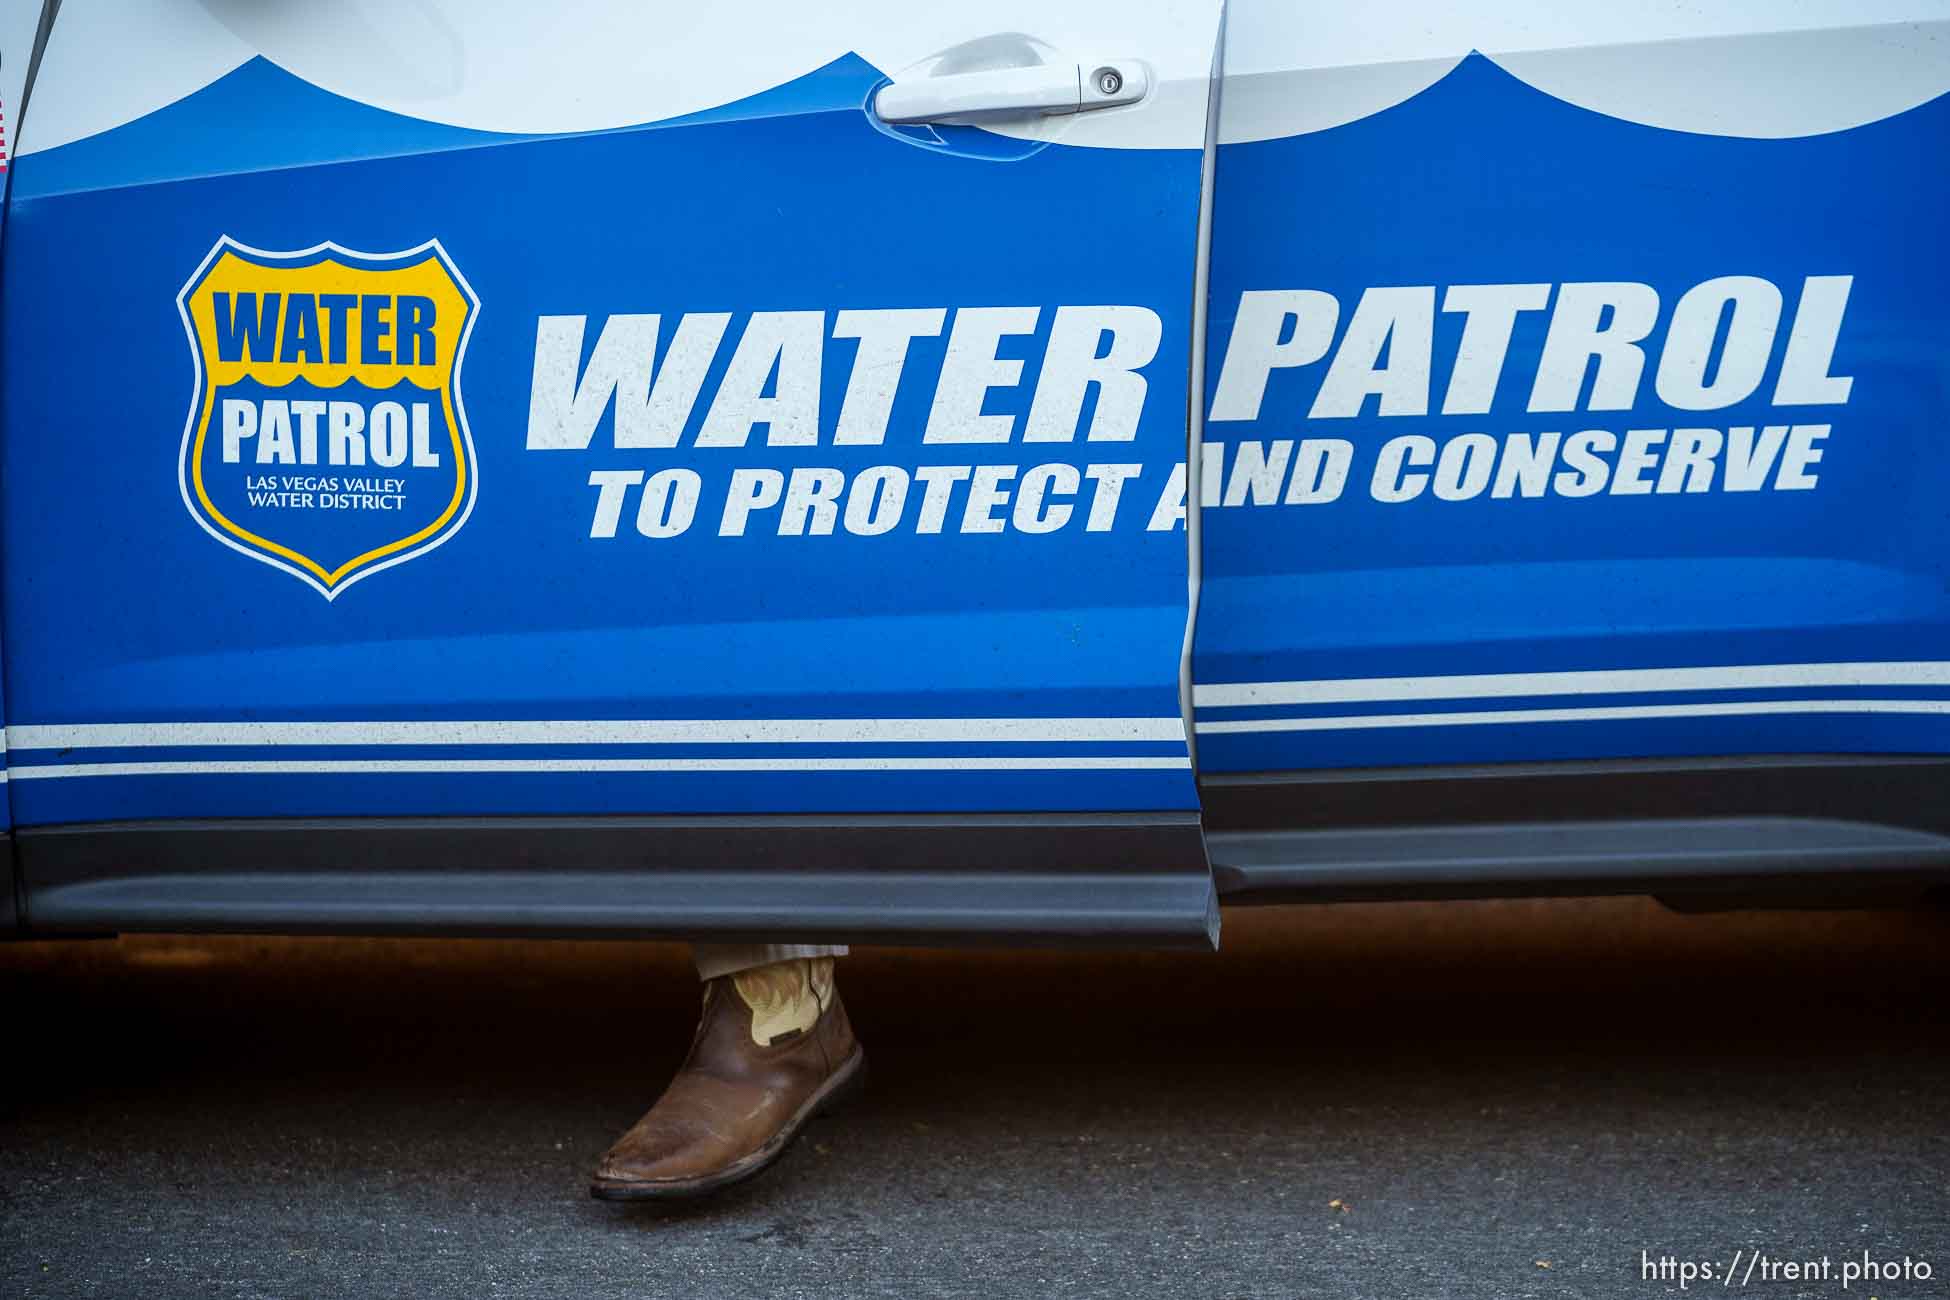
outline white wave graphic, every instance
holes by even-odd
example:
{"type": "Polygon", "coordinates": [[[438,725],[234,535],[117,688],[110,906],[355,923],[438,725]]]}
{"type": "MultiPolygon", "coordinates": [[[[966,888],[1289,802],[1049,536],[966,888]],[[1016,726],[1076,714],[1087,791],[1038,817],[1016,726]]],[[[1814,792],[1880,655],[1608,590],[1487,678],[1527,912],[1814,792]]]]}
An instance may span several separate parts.
{"type": "Polygon", "coordinates": [[[70,0],[59,13],[41,70],[21,152],[40,152],[129,123],[195,92],[258,55],[323,90],[401,115],[458,127],[514,134],[555,134],[644,125],[731,103],[785,84],[851,53],[882,69],[900,69],[946,47],[999,32],[1024,31],[1067,55],[1140,55],[1151,65],[1158,91],[1143,104],[1079,121],[1071,142],[1126,147],[1199,148],[1203,143],[1206,90],[1218,31],[1219,0],[985,0],[980,4],[915,4],[908,0],[751,0],[735,5],[594,0],[331,0],[70,0]]]}
{"type": "MultiPolygon", "coordinates": [[[[884,69],[903,68],[941,48],[998,31],[1023,30],[1061,51],[1135,53],[1152,63],[1159,88],[1143,107],[1080,117],[1063,136],[1068,145],[1193,148],[1202,140],[1206,75],[1218,0],[1072,0],[985,0],[982,5],[916,5],[904,0],[839,0],[823,6],[776,0],[721,6],[571,0],[545,7],[514,0],[73,0],[61,8],[18,145],[23,156],[110,130],[184,98],[259,54],[321,89],[398,114],[455,126],[528,135],[642,125],[725,104],[786,83],[851,51],[884,69]]],[[[1317,0],[1229,0],[1220,140],[1238,142],[1307,134],[1371,116],[1428,89],[1475,49],[1538,90],[1607,116],[1674,130],[1749,138],[1786,138],[1836,132],[1891,116],[1950,91],[1950,0],[1507,0],[1494,4],[1399,0],[1385,7],[1317,0]]]]}
{"type": "Polygon", "coordinates": [[[1307,134],[1365,118],[1413,97],[1438,82],[1472,51],[1480,52],[1515,77],[1558,99],[1622,120],[1684,132],[1748,138],[1795,138],[1845,130],[1907,111],[1950,90],[1950,0],[1738,0],[1688,7],[1651,0],[1463,6],[1421,2],[1397,7],[1383,23],[1365,6],[1324,6],[1306,11],[1246,0],[1230,10],[1219,139],[1235,143],[1307,134]]]}

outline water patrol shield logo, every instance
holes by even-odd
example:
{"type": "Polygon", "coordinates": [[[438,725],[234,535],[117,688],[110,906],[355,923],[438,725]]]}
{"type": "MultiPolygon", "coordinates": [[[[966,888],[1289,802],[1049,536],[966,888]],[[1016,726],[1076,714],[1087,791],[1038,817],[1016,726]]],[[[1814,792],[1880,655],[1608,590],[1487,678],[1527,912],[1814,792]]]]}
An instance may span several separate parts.
{"type": "Polygon", "coordinates": [[[396,253],[362,253],[327,243],[297,252],[265,252],[224,237],[183,287],[178,301],[195,365],[195,387],[180,454],[179,481],[185,505],[203,528],[225,545],[295,576],[331,600],[357,581],[439,547],[467,521],[476,493],[477,461],[459,393],[460,367],[479,301],[436,240],[396,253]]]}

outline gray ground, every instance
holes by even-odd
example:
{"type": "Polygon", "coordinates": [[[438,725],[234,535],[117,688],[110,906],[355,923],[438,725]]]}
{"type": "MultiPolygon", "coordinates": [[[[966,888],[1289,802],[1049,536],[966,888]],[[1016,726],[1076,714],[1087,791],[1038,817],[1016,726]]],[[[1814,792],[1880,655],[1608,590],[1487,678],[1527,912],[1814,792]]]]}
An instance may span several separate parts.
{"type": "Polygon", "coordinates": [[[1950,912],[1673,916],[1642,900],[1234,910],[1221,956],[875,952],[850,959],[841,981],[873,1060],[873,1086],[858,1108],[820,1123],[767,1179],[693,1210],[611,1206],[587,1199],[583,1180],[600,1150],[648,1102],[686,1043],[696,997],[679,949],[663,945],[149,939],[0,947],[0,998],[12,1030],[0,1127],[0,1296],[1059,1296],[1648,1296],[1679,1293],[1679,1281],[1643,1280],[1641,1250],[1725,1266],[1736,1251],[1831,1259],[1829,1282],[1749,1281],[1758,1296],[1950,1297],[1950,912]],[[1867,1249],[1875,1260],[1927,1260],[1933,1279],[1842,1285],[1840,1269],[1867,1249]]]}

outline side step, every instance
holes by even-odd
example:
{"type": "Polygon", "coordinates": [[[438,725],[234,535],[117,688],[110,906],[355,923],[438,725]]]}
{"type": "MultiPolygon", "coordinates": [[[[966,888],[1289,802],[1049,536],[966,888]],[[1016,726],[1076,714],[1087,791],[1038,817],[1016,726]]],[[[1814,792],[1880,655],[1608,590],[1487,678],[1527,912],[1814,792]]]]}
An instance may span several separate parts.
{"type": "Polygon", "coordinates": [[[0,831],[0,938],[13,936],[20,930],[22,922],[19,911],[17,885],[10,835],[0,831]]]}
{"type": "Polygon", "coordinates": [[[1216,948],[1219,914],[1197,812],[1095,814],[522,818],[408,818],[134,822],[15,829],[14,844],[24,928],[32,936],[122,931],[652,937],[912,944],[1042,944],[1216,948]]]}
{"type": "Polygon", "coordinates": [[[1839,819],[1784,817],[1725,817],[1496,823],[1383,829],[1240,830],[1208,832],[1207,843],[1217,890],[1225,903],[1418,897],[1423,898],[1750,890],[1776,883],[1845,877],[1852,883],[1881,888],[1918,886],[1950,880],[1950,834],[1839,819]]]}

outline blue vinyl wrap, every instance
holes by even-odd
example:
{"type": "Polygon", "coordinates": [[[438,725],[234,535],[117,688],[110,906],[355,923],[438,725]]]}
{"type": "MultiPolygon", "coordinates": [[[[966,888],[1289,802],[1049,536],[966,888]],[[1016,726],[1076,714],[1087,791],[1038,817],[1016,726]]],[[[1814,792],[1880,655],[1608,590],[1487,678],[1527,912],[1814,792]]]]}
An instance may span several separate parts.
{"type": "MultiPolygon", "coordinates": [[[[1431,415],[1378,416],[1371,396],[1357,418],[1308,419],[1326,362],[1273,371],[1257,420],[1209,422],[1208,443],[1279,438],[1345,437],[1356,449],[1346,493],[1333,503],[1207,508],[1194,674],[1200,685],[1705,666],[1950,660],[1950,245],[1943,237],[1950,214],[1950,96],[1851,130],[1793,140],[1732,138],[1635,125],[1564,103],[1473,55],[1425,92],[1375,115],[1316,133],[1220,147],[1214,220],[1209,402],[1244,290],[1320,288],[1341,301],[1337,338],[1366,287],[1640,281],[1659,291],[1662,328],[1683,291],[1714,276],[1758,275],[1779,285],[1791,315],[1804,276],[1855,276],[1833,368],[1855,380],[1846,404],[1788,409],[1768,405],[1784,351],[1779,337],[1755,397],[1726,410],[1677,411],[1659,402],[1649,366],[1630,411],[1526,412],[1549,312],[1520,316],[1489,415],[1436,415],[1460,337],[1462,317],[1437,312],[1431,415]],[[1567,498],[1376,501],[1367,489],[1377,447],[1396,435],[1530,432],[1771,424],[1833,422],[1814,490],[1567,498]]],[[[1725,753],[1946,751],[1950,744],[1946,713],[1798,713],[1211,732],[1208,721],[1554,707],[1566,699],[1510,697],[1199,710],[1201,768],[1222,771],[1725,753]]],[[[1577,697],[1579,707],[1739,701],[1752,693],[1698,691],[1577,697]]],[[[1768,691],[1779,700],[1848,697],[1832,689],[1768,691]]],[[[1943,685],[1906,694],[1950,701],[1943,685]]]]}
{"type": "MultiPolygon", "coordinates": [[[[1047,148],[1005,166],[914,147],[874,130],[859,106],[881,74],[851,58],[736,106],[636,129],[557,137],[495,137],[397,117],[334,97],[260,60],[128,127],[20,160],[5,252],[4,524],[8,722],[32,725],[182,721],[518,719],[1174,718],[1186,604],[1183,530],[1146,531],[1151,503],[1183,452],[1186,354],[1200,159],[1196,152],[1047,148]],[[480,462],[478,503],[451,541],[326,600],[298,581],[214,543],[184,509],[176,468],[193,376],[176,294],[223,235],[260,249],[403,250],[436,238],[480,299],[460,385],[480,462]],[[986,410],[1024,415],[1057,304],[1148,305],[1165,326],[1136,442],[924,447],[920,435],[946,338],[916,339],[884,447],[830,445],[854,343],[827,340],[819,447],[703,448],[690,445],[749,311],[1024,304],[1043,308],[1037,336],[1005,339],[1002,355],[1026,360],[1020,387],[991,390],[986,410]],[[1051,533],[717,537],[713,524],[731,468],[1142,461],[1113,530],[1051,533]],[[678,449],[617,450],[607,416],[587,451],[528,450],[524,443],[538,315],[586,313],[585,361],[607,314],[657,311],[670,329],[684,311],[736,313],[678,449]],[[590,538],[591,470],[696,467],[706,482],[697,527],[682,536],[590,538]],[[1102,221],[1103,195],[1124,195],[1124,219],[1102,221]]],[[[843,753],[969,758],[1139,756],[1155,767],[895,771],[136,773],[13,782],[24,824],[138,817],[445,813],[1113,810],[1196,807],[1183,739],[1171,741],[852,745],[843,753]]],[[[548,757],[545,746],[267,747],[146,750],[147,759],[548,757]]],[[[132,755],[43,751],[15,761],[68,765],[132,755]]],[[[838,752],[802,744],[721,752],[784,759],[838,752]]],[[[722,751],[660,746],[665,758],[722,751]]]]}

